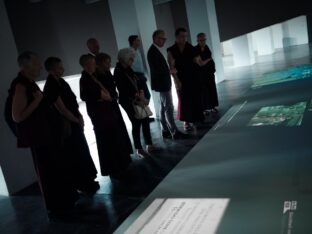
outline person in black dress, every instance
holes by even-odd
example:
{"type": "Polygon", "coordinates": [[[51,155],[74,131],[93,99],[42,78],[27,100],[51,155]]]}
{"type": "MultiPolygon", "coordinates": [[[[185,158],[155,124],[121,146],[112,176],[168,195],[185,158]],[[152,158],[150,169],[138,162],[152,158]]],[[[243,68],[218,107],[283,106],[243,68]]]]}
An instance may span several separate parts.
{"type": "Polygon", "coordinates": [[[45,68],[49,74],[44,87],[44,95],[54,103],[56,110],[61,114],[59,114],[55,124],[55,128],[61,127],[60,131],[62,135],[62,141],[63,157],[66,161],[68,165],[68,170],[72,175],[72,180],[78,190],[90,194],[94,194],[99,188],[98,182],[94,181],[97,175],[97,171],[93,162],[83,130],[84,124],[83,117],[79,111],[79,107],[75,95],[66,81],[62,77],[64,72],[64,68],[60,59],[55,57],[49,57],[45,62],[45,68]]]}
{"type": "Polygon", "coordinates": [[[105,176],[109,175],[113,178],[119,178],[123,177],[131,161],[128,145],[128,137],[119,129],[124,128],[120,124],[120,114],[116,110],[113,103],[113,98],[107,90],[96,77],[96,63],[94,57],[91,55],[82,55],[80,59],[80,64],[83,68],[82,74],[80,80],[80,95],[82,100],[86,102],[87,111],[93,124],[95,133],[99,158],[101,170],[101,174],[105,176]]]}
{"type": "Polygon", "coordinates": [[[120,50],[118,54],[118,62],[115,68],[114,72],[114,76],[119,94],[119,103],[123,108],[127,114],[132,124],[132,134],[135,148],[139,157],[146,157],[150,156],[149,152],[160,149],[152,143],[152,139],[150,129],[149,117],[142,119],[137,119],[135,116],[135,111],[133,105],[133,101],[137,98],[144,102],[148,103],[144,95],[144,91],[138,87],[138,79],[131,67],[133,61],[135,56],[135,51],[131,48],[126,48],[120,50]],[[140,131],[142,125],[143,135],[145,142],[147,151],[144,150],[141,144],[140,135],[140,131]]]}
{"type": "Polygon", "coordinates": [[[187,31],[183,28],[178,28],[175,32],[176,40],[175,44],[167,49],[168,55],[168,60],[171,70],[176,69],[177,73],[173,73],[175,83],[178,95],[179,100],[178,109],[178,119],[184,122],[184,127],[187,132],[193,129],[192,123],[196,123],[201,122],[204,120],[201,103],[201,91],[199,76],[199,72],[198,65],[201,66],[205,65],[208,61],[202,61],[199,56],[199,55],[195,49],[191,44],[187,42],[187,31]]]}
{"type": "Polygon", "coordinates": [[[18,62],[20,67],[20,71],[16,79],[12,82],[9,94],[12,98],[12,118],[16,123],[18,148],[31,148],[35,169],[38,176],[38,180],[44,199],[46,207],[50,212],[73,208],[78,198],[78,194],[73,185],[68,172],[66,166],[63,162],[59,140],[58,132],[52,127],[54,122],[53,116],[55,116],[54,112],[51,108],[52,103],[43,94],[35,82],[35,80],[40,76],[41,64],[36,54],[32,52],[25,52],[18,56],[18,62]]]}
{"type": "Polygon", "coordinates": [[[198,45],[195,47],[202,60],[207,60],[208,58],[209,62],[204,66],[200,67],[200,78],[202,90],[202,107],[204,112],[206,113],[213,112],[217,113],[219,111],[215,108],[219,105],[216,85],[214,72],[215,74],[215,64],[212,58],[212,54],[209,48],[206,44],[206,35],[203,33],[199,33],[197,36],[198,45]]]}
{"type": "Polygon", "coordinates": [[[133,151],[130,138],[129,137],[127,129],[120,110],[118,102],[118,94],[116,88],[116,84],[113,76],[110,70],[111,68],[111,57],[107,54],[103,53],[99,53],[96,57],[97,70],[96,71],[96,77],[97,79],[109,93],[112,98],[112,100],[111,104],[114,110],[118,117],[119,125],[118,131],[123,135],[124,143],[125,147],[126,146],[123,150],[129,154],[133,154],[133,151]]]}

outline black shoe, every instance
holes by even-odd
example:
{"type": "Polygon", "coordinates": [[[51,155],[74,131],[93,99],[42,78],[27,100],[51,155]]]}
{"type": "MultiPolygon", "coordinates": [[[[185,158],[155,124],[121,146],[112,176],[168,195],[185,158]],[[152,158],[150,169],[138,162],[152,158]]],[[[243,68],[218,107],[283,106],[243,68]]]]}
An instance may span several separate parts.
{"type": "Polygon", "coordinates": [[[172,134],[172,139],[176,140],[181,139],[185,139],[189,138],[189,134],[186,134],[182,132],[178,131],[177,130],[173,136],[172,134]]]}
{"type": "Polygon", "coordinates": [[[85,194],[90,196],[91,194],[91,196],[95,194],[100,188],[99,182],[95,181],[91,181],[93,182],[89,184],[88,185],[79,187],[78,190],[85,194]]]}
{"type": "Polygon", "coordinates": [[[162,135],[162,137],[165,139],[171,139],[172,137],[171,133],[168,131],[169,132],[164,132],[163,130],[162,135]]]}

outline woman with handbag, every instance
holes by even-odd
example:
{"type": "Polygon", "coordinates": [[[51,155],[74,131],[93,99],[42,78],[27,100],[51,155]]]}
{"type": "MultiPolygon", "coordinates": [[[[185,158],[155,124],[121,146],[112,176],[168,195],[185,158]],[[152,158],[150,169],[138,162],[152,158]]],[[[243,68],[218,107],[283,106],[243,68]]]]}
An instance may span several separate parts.
{"type": "Polygon", "coordinates": [[[94,127],[94,131],[96,138],[98,152],[102,176],[106,176],[108,175],[113,178],[122,178],[131,162],[130,151],[125,149],[128,147],[128,138],[120,129],[120,122],[118,113],[117,113],[113,104],[113,99],[109,92],[96,77],[96,65],[95,58],[91,55],[82,55],[80,59],[80,64],[83,68],[83,69],[80,81],[80,95],[82,100],[86,102],[87,111],[94,127]]]}
{"type": "Polygon", "coordinates": [[[159,149],[157,146],[153,144],[150,129],[150,125],[149,116],[152,114],[148,106],[148,100],[144,96],[144,90],[139,90],[137,82],[137,78],[131,67],[134,60],[135,55],[135,51],[130,48],[126,48],[120,50],[118,54],[118,62],[115,68],[114,72],[114,76],[119,94],[119,102],[120,104],[126,112],[132,124],[132,134],[134,142],[134,145],[137,151],[137,155],[140,157],[147,157],[151,155],[148,153],[159,149]],[[146,150],[143,149],[140,138],[140,131],[142,125],[143,135],[146,146],[146,150]]]}

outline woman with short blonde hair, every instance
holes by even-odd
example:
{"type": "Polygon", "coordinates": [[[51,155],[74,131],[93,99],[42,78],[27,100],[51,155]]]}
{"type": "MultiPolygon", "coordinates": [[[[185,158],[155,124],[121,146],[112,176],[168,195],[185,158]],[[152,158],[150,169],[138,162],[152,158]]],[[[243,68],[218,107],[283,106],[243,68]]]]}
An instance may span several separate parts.
{"type": "Polygon", "coordinates": [[[158,149],[154,144],[153,146],[151,135],[149,121],[148,117],[141,119],[137,119],[135,116],[135,111],[133,105],[134,100],[141,99],[143,102],[146,101],[143,90],[138,85],[138,79],[135,74],[131,67],[132,64],[135,57],[135,53],[134,49],[130,48],[123,48],[118,53],[118,62],[114,71],[114,75],[117,86],[119,93],[119,103],[123,108],[126,112],[132,124],[132,133],[135,147],[137,151],[137,155],[140,157],[145,157],[150,156],[148,152],[158,149]],[[145,142],[147,146],[147,151],[144,150],[141,144],[140,138],[140,134],[141,124],[142,126],[143,134],[145,142]]]}

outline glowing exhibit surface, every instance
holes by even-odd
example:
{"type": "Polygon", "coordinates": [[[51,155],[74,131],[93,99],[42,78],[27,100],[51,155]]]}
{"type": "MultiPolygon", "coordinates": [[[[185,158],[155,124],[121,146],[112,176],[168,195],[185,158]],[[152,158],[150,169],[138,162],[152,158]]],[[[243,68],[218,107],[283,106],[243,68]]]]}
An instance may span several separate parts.
{"type": "Polygon", "coordinates": [[[271,125],[278,126],[276,125],[289,126],[300,126],[302,122],[304,113],[307,106],[307,102],[299,102],[299,103],[292,105],[287,105],[289,106],[283,105],[263,107],[258,111],[258,112],[251,120],[248,125],[251,126],[267,126],[271,125]]]}
{"type": "Polygon", "coordinates": [[[252,88],[258,88],[264,86],[281,83],[296,80],[310,78],[312,78],[312,64],[309,64],[305,65],[294,67],[288,69],[275,72],[271,73],[267,73],[263,75],[263,77],[255,81],[255,82],[252,86],[252,88]]]}
{"type": "Polygon", "coordinates": [[[152,233],[163,234],[212,234],[216,233],[217,229],[230,200],[226,198],[210,199],[174,198],[169,199],[155,199],[141,215],[128,229],[124,234],[148,234],[152,233]]]}
{"type": "Polygon", "coordinates": [[[310,101],[310,105],[309,106],[308,111],[312,111],[312,98],[310,101]]]}
{"type": "Polygon", "coordinates": [[[0,195],[3,196],[7,196],[9,195],[6,183],[2,170],[1,165],[0,166],[0,195]]]}

